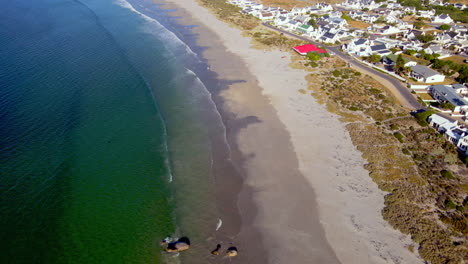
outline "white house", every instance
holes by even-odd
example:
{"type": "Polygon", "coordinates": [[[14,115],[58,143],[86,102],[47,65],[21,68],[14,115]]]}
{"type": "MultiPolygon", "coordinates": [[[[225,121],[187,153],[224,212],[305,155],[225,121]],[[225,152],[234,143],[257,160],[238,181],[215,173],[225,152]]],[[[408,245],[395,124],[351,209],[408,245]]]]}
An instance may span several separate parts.
{"type": "Polygon", "coordinates": [[[308,34],[313,31],[314,31],[314,28],[310,25],[307,24],[304,24],[300,25],[300,26],[296,28],[296,32],[297,31],[303,34],[308,34]]]}
{"type": "Polygon", "coordinates": [[[461,3],[457,3],[453,4],[454,7],[462,10],[466,9],[467,7],[465,4],[461,3]]]}
{"type": "Polygon", "coordinates": [[[440,133],[445,133],[445,132],[454,128],[457,127],[458,122],[456,121],[451,121],[443,117],[436,114],[434,114],[430,116],[429,115],[428,120],[429,124],[434,128],[440,133]]]}
{"type": "Polygon", "coordinates": [[[465,85],[457,83],[458,84],[452,84],[452,88],[454,89],[456,93],[461,95],[462,96],[467,96],[468,94],[468,87],[465,85]]]}
{"type": "Polygon", "coordinates": [[[387,48],[385,44],[378,44],[370,47],[372,55],[373,54],[377,54],[381,56],[385,56],[393,53],[389,50],[387,48]]]}
{"type": "Polygon", "coordinates": [[[441,103],[446,102],[451,103],[454,107],[453,112],[456,113],[460,113],[462,109],[463,110],[467,109],[468,107],[468,102],[464,99],[456,91],[451,85],[433,85],[428,88],[428,89],[434,99],[441,103]]]}
{"type": "Polygon", "coordinates": [[[468,130],[458,125],[458,121],[451,121],[443,117],[436,114],[434,114],[430,116],[429,115],[428,120],[431,126],[433,127],[447,139],[455,145],[456,145],[457,149],[462,152],[466,155],[468,155],[468,130]]]}
{"type": "Polygon", "coordinates": [[[450,56],[450,53],[447,51],[443,49],[441,45],[431,45],[427,48],[423,50],[428,54],[438,54],[441,56],[437,57],[440,59],[445,58],[450,56]]]}
{"type": "Polygon", "coordinates": [[[454,22],[452,18],[448,15],[446,14],[442,14],[438,16],[434,16],[432,17],[431,18],[432,23],[438,23],[449,24],[454,22]]]}
{"type": "Polygon", "coordinates": [[[326,33],[320,38],[320,41],[327,43],[336,43],[334,42],[339,41],[339,37],[338,34],[334,33],[331,33],[330,31],[326,33]]]}
{"type": "Polygon", "coordinates": [[[419,10],[418,12],[417,10],[417,15],[420,17],[426,18],[430,18],[434,16],[435,16],[435,11],[433,10],[419,10]]]}
{"type": "Polygon", "coordinates": [[[358,56],[369,56],[371,52],[370,45],[370,40],[361,38],[351,42],[343,45],[342,49],[348,53],[352,54],[356,54],[358,56]]]}
{"type": "Polygon", "coordinates": [[[443,82],[445,78],[445,76],[425,66],[420,65],[416,65],[416,66],[411,67],[411,72],[410,76],[415,79],[419,82],[428,83],[443,82]]]}
{"type": "Polygon", "coordinates": [[[260,12],[260,14],[258,16],[259,19],[264,20],[273,20],[274,18],[273,14],[269,12],[260,12]]]}
{"type": "Polygon", "coordinates": [[[285,16],[280,16],[276,18],[275,17],[274,23],[275,25],[280,26],[286,25],[289,22],[289,18],[285,16]]]}
{"type": "Polygon", "coordinates": [[[398,28],[393,26],[389,26],[387,25],[379,29],[379,32],[381,32],[381,34],[387,35],[399,33],[402,31],[398,28]]]}

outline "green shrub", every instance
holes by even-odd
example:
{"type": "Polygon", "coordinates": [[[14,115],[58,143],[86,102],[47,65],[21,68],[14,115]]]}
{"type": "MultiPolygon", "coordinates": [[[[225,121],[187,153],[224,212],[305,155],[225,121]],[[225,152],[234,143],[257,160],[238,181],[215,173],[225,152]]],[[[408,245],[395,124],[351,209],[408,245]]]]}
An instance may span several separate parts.
{"type": "Polygon", "coordinates": [[[379,94],[382,92],[378,89],[372,88],[369,90],[371,94],[379,94]]]}
{"type": "Polygon", "coordinates": [[[456,209],[457,205],[454,203],[449,199],[448,198],[445,202],[445,206],[451,209],[456,209]]]}
{"type": "Polygon", "coordinates": [[[428,125],[427,118],[431,115],[435,113],[433,110],[426,110],[428,111],[419,112],[421,113],[416,113],[414,116],[417,120],[420,125],[422,126],[426,126],[428,125]]]}
{"type": "Polygon", "coordinates": [[[451,171],[447,170],[444,170],[440,171],[441,176],[443,176],[445,178],[450,179],[454,179],[454,177],[451,171]]]}
{"type": "Polygon", "coordinates": [[[349,110],[353,111],[357,111],[360,109],[357,107],[353,106],[349,108],[349,110]]]}
{"type": "Polygon", "coordinates": [[[392,135],[401,143],[403,143],[403,136],[400,132],[396,132],[392,135]]]}
{"type": "Polygon", "coordinates": [[[394,124],[391,124],[390,127],[391,130],[398,130],[399,129],[398,125],[394,124]]]}
{"type": "Polygon", "coordinates": [[[318,65],[317,63],[312,61],[312,62],[309,63],[309,66],[314,67],[314,68],[319,66],[318,65]]]}

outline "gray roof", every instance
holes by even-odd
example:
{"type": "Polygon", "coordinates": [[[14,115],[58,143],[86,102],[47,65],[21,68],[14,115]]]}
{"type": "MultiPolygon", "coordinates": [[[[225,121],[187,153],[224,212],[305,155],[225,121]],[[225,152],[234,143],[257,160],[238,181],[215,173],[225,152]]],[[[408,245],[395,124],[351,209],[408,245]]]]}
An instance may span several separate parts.
{"type": "Polygon", "coordinates": [[[432,76],[439,75],[441,74],[425,66],[420,65],[416,65],[411,67],[412,71],[424,77],[425,78],[431,77],[432,76]]]}
{"type": "Polygon", "coordinates": [[[453,89],[465,88],[466,87],[462,84],[458,83],[454,84],[452,84],[453,89]]]}
{"type": "Polygon", "coordinates": [[[447,101],[455,106],[460,106],[467,105],[468,103],[462,98],[456,92],[451,86],[441,85],[433,85],[431,89],[435,90],[440,94],[442,94],[447,101]]]}
{"type": "Polygon", "coordinates": [[[336,35],[329,32],[325,33],[323,36],[324,38],[328,38],[333,39],[335,36],[336,35]]]}
{"type": "Polygon", "coordinates": [[[366,39],[363,39],[361,38],[359,39],[354,42],[356,46],[357,45],[361,45],[365,43],[366,41],[366,39]]]}
{"type": "Polygon", "coordinates": [[[380,45],[371,46],[371,50],[374,51],[385,50],[386,48],[386,46],[382,44],[380,45]]]}

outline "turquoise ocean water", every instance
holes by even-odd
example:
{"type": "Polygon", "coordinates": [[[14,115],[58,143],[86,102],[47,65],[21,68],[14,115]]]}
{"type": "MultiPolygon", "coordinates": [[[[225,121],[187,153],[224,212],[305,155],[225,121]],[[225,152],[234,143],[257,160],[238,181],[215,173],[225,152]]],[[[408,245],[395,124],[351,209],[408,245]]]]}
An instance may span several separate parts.
{"type": "Polygon", "coordinates": [[[168,235],[189,235],[194,241],[206,237],[207,230],[213,229],[217,221],[217,211],[213,196],[213,145],[222,160],[227,154],[224,138],[224,127],[204,83],[198,77],[206,66],[191,48],[180,40],[187,31],[175,23],[155,6],[148,10],[149,0],[131,3],[121,0],[18,0],[2,2],[0,13],[0,263],[160,263],[161,255],[158,240],[168,235]]]}

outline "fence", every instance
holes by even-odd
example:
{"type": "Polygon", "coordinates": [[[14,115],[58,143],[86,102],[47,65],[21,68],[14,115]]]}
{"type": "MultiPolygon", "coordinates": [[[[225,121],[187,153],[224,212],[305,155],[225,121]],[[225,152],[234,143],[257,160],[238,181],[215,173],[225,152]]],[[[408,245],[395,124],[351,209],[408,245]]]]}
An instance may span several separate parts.
{"type": "Polygon", "coordinates": [[[424,90],[422,89],[426,90],[430,85],[410,85],[411,90],[412,89],[419,90],[424,90]]]}

